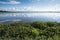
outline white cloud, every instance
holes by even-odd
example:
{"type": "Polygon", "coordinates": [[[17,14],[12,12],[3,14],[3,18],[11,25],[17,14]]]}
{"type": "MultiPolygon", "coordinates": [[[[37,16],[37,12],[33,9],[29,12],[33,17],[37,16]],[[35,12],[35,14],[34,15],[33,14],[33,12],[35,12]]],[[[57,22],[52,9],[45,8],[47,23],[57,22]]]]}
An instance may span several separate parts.
{"type": "Polygon", "coordinates": [[[56,4],[57,5],[51,5],[44,7],[39,7],[31,6],[27,6],[21,7],[23,8],[17,7],[7,8],[6,10],[18,11],[60,11],[60,5],[56,4]]]}
{"type": "MultiPolygon", "coordinates": [[[[60,11],[60,5],[56,4],[57,5],[51,5],[44,7],[30,7],[30,11],[60,11]]],[[[26,10],[29,10],[29,8],[28,6],[26,10]]]]}
{"type": "Polygon", "coordinates": [[[10,0],[12,1],[4,2],[0,1],[0,4],[20,4],[22,3],[14,0],[10,0]]]}
{"type": "Polygon", "coordinates": [[[10,7],[3,10],[10,11],[20,11],[22,9],[14,7],[10,7]]]}
{"type": "MultiPolygon", "coordinates": [[[[40,2],[42,0],[30,0],[28,1],[35,2],[40,2]]],[[[53,2],[57,0],[55,0],[44,0],[46,1],[53,2]]]]}
{"type": "Polygon", "coordinates": [[[30,0],[28,1],[35,2],[40,2],[42,0],[30,0]]]}

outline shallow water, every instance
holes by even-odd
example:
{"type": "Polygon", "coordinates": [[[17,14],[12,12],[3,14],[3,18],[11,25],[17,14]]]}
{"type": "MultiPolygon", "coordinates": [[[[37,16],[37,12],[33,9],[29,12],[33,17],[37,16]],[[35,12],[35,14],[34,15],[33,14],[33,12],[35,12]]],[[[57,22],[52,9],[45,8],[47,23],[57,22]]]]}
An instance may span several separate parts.
{"type": "Polygon", "coordinates": [[[55,21],[60,22],[60,13],[0,13],[0,22],[13,21],[40,21],[38,20],[45,21],[55,21]]]}

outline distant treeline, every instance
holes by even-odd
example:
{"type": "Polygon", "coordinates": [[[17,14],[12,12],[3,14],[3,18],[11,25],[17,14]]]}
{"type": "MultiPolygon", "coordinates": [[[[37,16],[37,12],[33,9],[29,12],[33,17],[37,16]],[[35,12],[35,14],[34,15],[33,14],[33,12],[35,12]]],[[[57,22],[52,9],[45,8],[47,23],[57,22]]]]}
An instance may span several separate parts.
{"type": "Polygon", "coordinates": [[[2,24],[1,22],[0,26],[0,40],[60,40],[60,23],[52,22],[15,22],[13,23],[6,23],[2,24]]]}
{"type": "Polygon", "coordinates": [[[0,10],[0,12],[12,13],[60,13],[60,11],[6,11],[0,10]]]}
{"type": "Polygon", "coordinates": [[[8,12],[6,11],[0,10],[0,12],[8,12]]]}

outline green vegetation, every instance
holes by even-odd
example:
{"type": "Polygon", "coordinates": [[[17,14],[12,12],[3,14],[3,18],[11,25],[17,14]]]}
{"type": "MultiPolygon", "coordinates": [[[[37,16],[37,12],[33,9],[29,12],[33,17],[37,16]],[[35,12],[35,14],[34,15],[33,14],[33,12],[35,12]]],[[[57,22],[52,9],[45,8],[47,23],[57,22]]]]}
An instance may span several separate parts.
{"type": "Polygon", "coordinates": [[[12,23],[0,24],[0,40],[60,40],[60,23],[54,22],[31,22],[33,23],[29,22],[16,22],[12,23]]]}

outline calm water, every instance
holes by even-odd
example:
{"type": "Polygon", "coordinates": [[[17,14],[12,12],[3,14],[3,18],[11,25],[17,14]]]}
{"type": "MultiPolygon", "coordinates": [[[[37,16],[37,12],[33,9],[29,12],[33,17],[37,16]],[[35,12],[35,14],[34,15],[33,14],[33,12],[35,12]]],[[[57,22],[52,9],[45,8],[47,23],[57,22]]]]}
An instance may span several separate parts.
{"type": "Polygon", "coordinates": [[[1,13],[0,16],[0,22],[13,21],[55,21],[60,22],[60,13],[1,13]]]}

